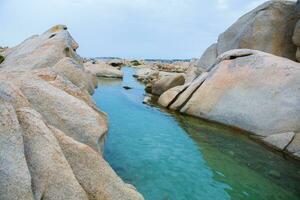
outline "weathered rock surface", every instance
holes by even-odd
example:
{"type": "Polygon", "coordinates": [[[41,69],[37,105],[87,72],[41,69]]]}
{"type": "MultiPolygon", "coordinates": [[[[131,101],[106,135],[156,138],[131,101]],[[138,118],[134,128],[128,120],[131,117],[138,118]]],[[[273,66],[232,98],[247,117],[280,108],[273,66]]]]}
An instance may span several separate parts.
{"type": "Polygon", "coordinates": [[[92,63],[85,63],[84,65],[86,70],[95,75],[98,77],[118,78],[122,78],[123,76],[123,72],[116,68],[109,65],[105,63],[99,63],[99,62],[94,64],[92,63]]]}
{"type": "Polygon", "coordinates": [[[267,143],[275,148],[284,151],[285,149],[296,158],[299,153],[300,146],[293,134],[287,134],[288,132],[297,133],[300,131],[300,94],[299,90],[300,78],[300,64],[291,60],[259,51],[246,49],[238,49],[229,51],[221,55],[217,58],[213,69],[207,73],[203,73],[196,79],[183,91],[178,87],[170,89],[160,96],[159,101],[160,105],[198,117],[240,128],[255,134],[261,138],[267,143]]]}
{"type": "Polygon", "coordinates": [[[288,153],[292,154],[295,157],[299,159],[300,159],[300,132],[299,132],[297,133],[296,133],[292,141],[287,147],[286,149],[288,153]]]}
{"type": "Polygon", "coordinates": [[[189,85],[190,84],[184,84],[186,85],[182,85],[174,87],[166,91],[161,95],[160,96],[158,100],[158,104],[164,107],[167,107],[173,103],[176,99],[189,85]]]}
{"type": "Polygon", "coordinates": [[[270,1],[263,4],[247,14],[243,16],[222,34],[219,37],[217,47],[218,55],[232,49],[239,49],[241,48],[254,49],[270,53],[279,56],[286,57],[295,61],[295,47],[292,42],[293,31],[297,21],[300,17],[300,13],[297,12],[295,2],[287,1],[270,1]]]}
{"type": "Polygon", "coordinates": [[[113,200],[137,200],[144,199],[139,193],[119,178],[102,158],[101,151],[105,136],[107,132],[107,119],[106,114],[99,111],[89,94],[93,92],[96,82],[95,76],[86,71],[79,56],[74,52],[78,46],[67,31],[65,26],[61,25],[52,28],[42,35],[31,37],[16,47],[4,50],[7,59],[0,65],[0,172],[0,200],[24,199],[83,200],[87,199],[96,200],[108,199],[113,200]]]}
{"type": "Polygon", "coordinates": [[[97,82],[95,81],[95,77],[91,74],[84,72],[84,67],[83,65],[68,57],[66,57],[62,59],[52,68],[63,75],[75,85],[81,89],[82,90],[87,90],[89,93],[93,93],[94,89],[96,86],[97,82]]]}
{"type": "Polygon", "coordinates": [[[299,122],[300,118],[300,95],[299,91],[300,77],[300,64],[290,60],[254,50],[232,50],[221,55],[218,59],[218,63],[210,73],[205,81],[197,90],[181,111],[196,116],[238,127],[262,136],[268,136],[275,133],[293,132],[297,132],[300,128],[299,122]]]}
{"type": "Polygon", "coordinates": [[[183,85],[185,81],[185,79],[183,75],[181,74],[175,74],[177,75],[170,76],[163,78],[160,79],[153,84],[152,89],[152,94],[156,95],[160,95],[164,92],[171,88],[176,86],[183,85]]]}
{"type": "Polygon", "coordinates": [[[138,79],[136,80],[143,82],[144,84],[148,84],[153,82],[157,80],[158,80],[159,76],[159,71],[157,69],[149,68],[139,68],[141,69],[137,69],[135,74],[134,77],[138,79]]]}
{"type": "Polygon", "coordinates": [[[44,122],[41,115],[32,109],[22,108],[17,111],[18,116],[23,132],[25,155],[27,159],[27,163],[32,177],[32,186],[35,198],[36,199],[45,199],[61,200],[68,199],[73,200],[88,199],[85,192],[77,181],[70,166],[66,160],[64,155],[56,139],[47,127],[44,122]]]}
{"type": "Polygon", "coordinates": [[[57,72],[52,68],[42,68],[44,69],[40,69],[32,71],[32,73],[36,75],[40,78],[46,81],[52,85],[53,86],[66,92],[72,96],[82,100],[95,110],[99,111],[87,90],[83,90],[78,87],[75,85],[73,83],[57,72]]]}
{"type": "Polygon", "coordinates": [[[207,49],[202,56],[198,65],[199,68],[210,69],[214,62],[212,58],[216,58],[225,52],[234,49],[253,49],[262,51],[294,60],[296,60],[296,47],[293,43],[292,39],[295,26],[300,17],[299,9],[296,8],[296,2],[283,0],[279,1],[268,1],[241,17],[223,33],[219,35],[217,44],[214,44],[207,49]]]}
{"type": "Polygon", "coordinates": [[[21,77],[20,86],[19,86],[23,93],[38,112],[40,112],[48,123],[55,126],[64,132],[78,141],[87,144],[91,146],[95,149],[102,149],[99,143],[99,139],[103,138],[107,131],[107,122],[104,116],[102,116],[94,110],[84,102],[75,97],[70,95],[62,90],[52,86],[46,82],[41,80],[33,78],[29,79],[21,77]]]}
{"type": "Polygon", "coordinates": [[[195,60],[191,60],[190,62],[183,62],[181,61],[168,63],[158,62],[146,62],[141,65],[137,66],[134,66],[137,68],[136,72],[134,76],[139,81],[147,85],[147,84],[151,84],[151,88],[154,83],[163,78],[174,75],[181,74],[183,75],[185,79],[185,83],[187,84],[193,81],[201,72],[197,66],[195,60]]]}
{"type": "Polygon", "coordinates": [[[187,89],[180,94],[181,95],[177,97],[176,101],[175,101],[170,105],[170,109],[174,110],[178,110],[181,109],[193,94],[201,85],[205,80],[207,77],[208,73],[202,73],[199,77],[192,82],[187,89]]]}
{"type": "Polygon", "coordinates": [[[218,55],[217,48],[217,43],[215,43],[213,44],[205,50],[197,64],[198,67],[204,69],[204,71],[209,71],[215,62],[216,59],[218,55]]]}
{"type": "Polygon", "coordinates": [[[5,58],[4,62],[1,65],[1,69],[9,71],[16,71],[14,70],[25,71],[31,69],[50,67],[54,66],[57,62],[66,57],[70,57],[80,63],[83,60],[76,54],[76,50],[78,47],[78,45],[71,36],[67,30],[67,27],[63,25],[57,25],[41,35],[35,35],[27,39],[19,45],[15,47],[7,49],[4,54],[5,58]]]}
{"type": "Polygon", "coordinates": [[[273,146],[273,147],[278,149],[280,150],[284,150],[293,139],[295,134],[294,132],[288,132],[286,133],[274,134],[266,137],[262,140],[269,145],[273,146]]]}
{"type": "Polygon", "coordinates": [[[0,199],[7,200],[16,200],[23,199],[34,200],[33,195],[31,187],[31,176],[27,165],[25,156],[24,151],[24,147],[22,133],[15,111],[14,107],[9,103],[3,100],[2,99],[2,90],[0,93],[0,159],[0,199]]]}
{"type": "Polygon", "coordinates": [[[65,135],[64,133],[53,127],[50,127],[57,138],[66,157],[80,185],[84,188],[88,195],[90,200],[113,199],[122,199],[126,200],[137,199],[143,200],[142,196],[140,195],[134,190],[122,181],[109,166],[99,153],[94,150],[88,146],[84,144],[80,143],[73,139],[65,135]]]}

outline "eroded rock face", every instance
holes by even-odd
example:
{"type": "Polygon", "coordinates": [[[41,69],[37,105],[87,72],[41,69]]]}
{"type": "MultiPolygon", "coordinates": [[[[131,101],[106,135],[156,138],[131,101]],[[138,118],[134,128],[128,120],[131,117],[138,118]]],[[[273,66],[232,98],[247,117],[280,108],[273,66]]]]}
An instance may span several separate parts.
{"type": "Polygon", "coordinates": [[[60,89],[56,88],[44,81],[37,79],[32,78],[27,80],[27,77],[22,77],[19,86],[23,93],[38,112],[40,112],[48,123],[55,126],[64,131],[64,132],[78,141],[88,144],[95,149],[102,149],[99,143],[99,139],[104,137],[107,131],[107,122],[105,118],[98,113],[93,110],[88,104],[69,94],[60,89]]]}
{"type": "Polygon", "coordinates": [[[169,107],[176,99],[189,85],[190,84],[184,84],[186,85],[182,85],[174,87],[166,91],[161,95],[160,96],[158,100],[158,104],[164,107],[169,107]]]}
{"type": "Polygon", "coordinates": [[[0,200],[22,199],[65,200],[69,199],[92,200],[100,200],[104,199],[115,200],[142,200],[143,198],[138,192],[130,187],[119,178],[102,158],[101,151],[105,136],[107,132],[107,115],[99,110],[89,95],[96,85],[95,77],[85,70],[82,64],[81,59],[75,52],[78,45],[67,31],[65,26],[59,25],[50,29],[42,35],[31,37],[18,46],[5,51],[7,60],[0,65],[0,176],[0,200]]]}
{"type": "Polygon", "coordinates": [[[176,86],[183,85],[185,81],[185,79],[183,75],[181,74],[177,74],[175,75],[170,76],[163,78],[162,78],[155,82],[152,87],[152,94],[156,95],[160,95],[164,92],[171,88],[176,86]]]}
{"type": "Polygon", "coordinates": [[[7,200],[14,200],[25,199],[32,200],[34,199],[31,186],[31,176],[27,165],[25,156],[24,151],[24,145],[22,135],[22,131],[20,127],[14,107],[9,103],[2,100],[0,95],[0,159],[0,199],[7,200]]]}
{"type": "Polygon", "coordinates": [[[296,60],[296,47],[293,43],[292,39],[295,26],[300,17],[299,9],[297,9],[296,2],[282,0],[284,1],[269,1],[263,4],[241,17],[223,33],[219,35],[218,41],[206,50],[202,56],[198,65],[200,67],[206,69],[211,68],[214,62],[212,58],[216,58],[225,52],[234,49],[243,49],[241,48],[259,50],[279,56],[288,58],[292,60],[296,60]]]}
{"type": "Polygon", "coordinates": [[[267,136],[276,133],[280,133],[299,130],[300,110],[300,95],[299,91],[300,77],[300,68],[299,64],[290,60],[254,50],[232,50],[220,56],[218,63],[210,73],[205,81],[197,90],[181,111],[196,116],[220,122],[226,124],[239,127],[262,136],[267,136]]]}
{"type": "Polygon", "coordinates": [[[198,77],[190,84],[188,88],[187,88],[178,96],[177,97],[176,101],[169,105],[171,110],[180,110],[191,97],[196,90],[200,87],[203,82],[204,82],[208,75],[208,73],[203,73],[198,77]]]}
{"type": "Polygon", "coordinates": [[[167,106],[171,109],[178,110],[193,116],[218,122],[240,128],[255,134],[261,138],[265,138],[264,141],[274,147],[282,151],[290,149],[288,153],[296,157],[299,153],[298,149],[300,146],[293,134],[286,134],[291,132],[297,134],[300,130],[300,94],[299,90],[300,78],[300,64],[291,60],[259,51],[246,49],[238,49],[229,51],[219,56],[216,60],[214,67],[210,72],[202,74],[196,79],[182,92],[178,92],[178,88],[173,88],[167,91],[161,96],[159,101],[162,106],[167,106]]]}
{"type": "Polygon", "coordinates": [[[70,166],[66,160],[64,155],[56,139],[47,127],[42,119],[42,116],[34,110],[26,108],[22,108],[17,111],[18,117],[23,130],[24,146],[27,162],[32,178],[32,186],[35,198],[36,199],[54,199],[52,200],[64,199],[75,200],[88,199],[86,194],[77,181],[70,166]]]}
{"type": "Polygon", "coordinates": [[[85,72],[84,66],[73,59],[68,57],[66,57],[62,59],[52,68],[55,70],[68,78],[71,82],[82,90],[86,90],[90,93],[93,93],[95,87],[97,82],[95,81],[96,77],[89,73],[85,72]]]}
{"type": "Polygon", "coordinates": [[[5,59],[1,66],[2,70],[11,71],[25,71],[30,69],[34,69],[47,67],[51,67],[53,66],[64,57],[68,57],[72,58],[78,62],[81,62],[81,58],[75,52],[78,46],[78,45],[73,39],[67,30],[66,26],[61,25],[57,25],[41,35],[36,35],[31,37],[27,39],[19,45],[13,48],[6,50],[4,55],[5,59]]]}
{"type": "Polygon", "coordinates": [[[109,166],[99,153],[94,150],[88,146],[84,144],[78,142],[70,137],[66,136],[65,134],[54,127],[50,127],[58,140],[65,155],[69,163],[72,168],[75,175],[81,186],[84,188],[88,195],[90,200],[113,199],[136,200],[143,200],[142,196],[137,193],[137,192],[122,181],[109,166]]]}

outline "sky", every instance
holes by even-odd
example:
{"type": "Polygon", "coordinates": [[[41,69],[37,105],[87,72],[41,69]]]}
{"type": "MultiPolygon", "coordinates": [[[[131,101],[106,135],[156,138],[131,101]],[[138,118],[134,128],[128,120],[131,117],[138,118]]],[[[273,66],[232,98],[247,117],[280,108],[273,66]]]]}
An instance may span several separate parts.
{"type": "Polygon", "coordinates": [[[30,36],[36,34],[41,34],[54,25],[59,24],[63,24],[67,25],[70,32],[79,45],[78,53],[82,56],[87,57],[97,57],[110,56],[133,59],[151,58],[172,59],[199,58],[206,48],[217,41],[218,35],[224,31],[242,15],[264,2],[266,0],[0,0],[0,17],[1,21],[0,38],[0,46],[13,46],[18,44],[30,36]]]}

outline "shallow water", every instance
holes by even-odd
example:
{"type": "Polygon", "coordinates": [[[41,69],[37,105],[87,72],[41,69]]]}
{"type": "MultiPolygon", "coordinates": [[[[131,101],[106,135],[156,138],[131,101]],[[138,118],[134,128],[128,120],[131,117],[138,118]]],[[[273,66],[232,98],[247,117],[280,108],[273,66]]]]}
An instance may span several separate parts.
{"type": "Polygon", "coordinates": [[[244,135],[233,129],[219,125],[202,121],[198,119],[171,113],[162,109],[142,104],[144,96],[144,87],[133,78],[134,68],[122,68],[125,75],[123,81],[115,80],[101,79],[93,97],[100,109],[108,113],[109,117],[109,133],[105,143],[104,156],[111,166],[124,181],[132,184],[142,193],[146,200],[224,200],[228,199],[239,200],[293,200],[300,199],[300,167],[299,163],[284,159],[281,155],[267,150],[262,146],[250,140],[244,135]],[[124,85],[134,88],[126,91],[124,85]]]}

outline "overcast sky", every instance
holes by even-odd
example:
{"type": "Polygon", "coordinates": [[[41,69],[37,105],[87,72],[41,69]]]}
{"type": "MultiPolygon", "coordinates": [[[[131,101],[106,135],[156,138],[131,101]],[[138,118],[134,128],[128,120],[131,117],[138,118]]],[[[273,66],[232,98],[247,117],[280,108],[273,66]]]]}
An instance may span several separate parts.
{"type": "Polygon", "coordinates": [[[124,58],[188,58],[199,57],[202,53],[209,45],[217,40],[218,34],[222,32],[242,15],[266,0],[0,0],[0,17],[1,21],[0,36],[0,46],[14,46],[33,34],[38,34],[42,33],[55,24],[64,24],[68,26],[69,30],[75,39],[79,44],[78,52],[83,56],[89,57],[102,56],[116,56],[124,58]]]}

